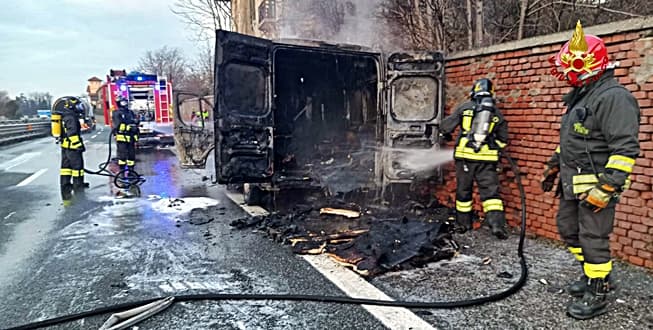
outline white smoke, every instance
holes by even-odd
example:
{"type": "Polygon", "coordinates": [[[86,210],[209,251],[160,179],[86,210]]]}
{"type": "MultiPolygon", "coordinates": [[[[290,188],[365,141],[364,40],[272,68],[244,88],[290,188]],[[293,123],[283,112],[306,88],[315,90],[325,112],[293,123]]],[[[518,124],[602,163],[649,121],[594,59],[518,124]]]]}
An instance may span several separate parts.
{"type": "Polygon", "coordinates": [[[384,0],[302,0],[301,4],[288,2],[284,3],[283,22],[280,26],[280,38],[316,39],[332,43],[340,43],[360,45],[376,49],[384,49],[389,48],[388,37],[389,30],[379,15],[384,0]],[[334,18],[327,15],[317,15],[307,14],[306,3],[320,1],[326,6],[338,6],[338,11],[344,13],[337,32],[333,31],[334,18]]]}

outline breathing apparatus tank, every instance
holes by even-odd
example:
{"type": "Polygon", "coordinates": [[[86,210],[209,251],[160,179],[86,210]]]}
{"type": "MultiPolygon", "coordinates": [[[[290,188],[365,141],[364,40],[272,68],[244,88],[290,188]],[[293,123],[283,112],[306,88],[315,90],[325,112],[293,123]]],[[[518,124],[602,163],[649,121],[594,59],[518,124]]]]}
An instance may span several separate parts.
{"type": "Polygon", "coordinates": [[[86,107],[82,101],[78,98],[73,96],[65,96],[57,99],[53,104],[51,114],[51,133],[53,137],[58,138],[62,138],[63,125],[62,118],[65,113],[72,113],[80,117],[84,115],[86,111],[86,107]]]}
{"type": "Polygon", "coordinates": [[[61,138],[62,128],[62,120],[64,101],[66,101],[68,97],[63,97],[56,100],[53,104],[51,114],[51,132],[52,136],[58,139],[61,138]]]}
{"type": "Polygon", "coordinates": [[[493,97],[494,95],[494,87],[490,79],[483,78],[476,81],[470,92],[470,98],[475,102],[474,113],[471,129],[467,137],[471,148],[472,146],[477,153],[486,141],[494,115],[496,107],[493,97]]]}
{"type": "Polygon", "coordinates": [[[477,153],[486,141],[489,131],[491,123],[495,110],[494,100],[490,97],[484,97],[478,100],[474,110],[474,114],[469,139],[469,140],[477,153]]]}

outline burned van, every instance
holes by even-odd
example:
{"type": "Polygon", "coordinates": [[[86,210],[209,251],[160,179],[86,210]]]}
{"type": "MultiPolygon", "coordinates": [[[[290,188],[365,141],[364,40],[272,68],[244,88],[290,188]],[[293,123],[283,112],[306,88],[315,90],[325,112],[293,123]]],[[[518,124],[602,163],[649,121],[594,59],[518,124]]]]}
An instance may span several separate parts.
{"type": "MultiPolygon", "coordinates": [[[[226,31],[218,31],[215,58],[214,106],[202,125],[189,124],[193,115],[177,107],[176,138],[182,165],[186,167],[204,167],[209,150],[215,150],[215,172],[218,183],[247,183],[251,191],[282,191],[286,189],[320,189],[329,194],[339,194],[354,190],[368,189],[378,191],[391,185],[411,183],[419,173],[405,156],[406,152],[418,150],[428,152],[439,148],[438,126],[442,118],[444,105],[444,57],[438,52],[383,54],[352,45],[337,45],[308,41],[273,41],[226,31]]],[[[439,169],[429,169],[429,176],[440,176],[439,169]]]]}

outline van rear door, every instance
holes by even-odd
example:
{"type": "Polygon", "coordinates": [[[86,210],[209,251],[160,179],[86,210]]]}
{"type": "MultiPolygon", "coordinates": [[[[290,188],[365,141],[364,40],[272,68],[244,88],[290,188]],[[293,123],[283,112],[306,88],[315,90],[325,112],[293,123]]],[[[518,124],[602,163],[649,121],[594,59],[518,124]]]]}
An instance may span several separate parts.
{"type": "Polygon", "coordinates": [[[383,179],[384,185],[391,183],[409,183],[417,176],[423,174],[440,176],[439,167],[430,168],[424,164],[414,164],[421,161],[421,154],[428,158],[428,153],[439,149],[439,137],[438,126],[443,116],[444,104],[444,57],[442,53],[436,52],[425,52],[421,53],[393,53],[386,59],[387,81],[385,92],[386,120],[383,157],[383,179]]]}
{"type": "Polygon", "coordinates": [[[215,155],[216,175],[219,183],[249,183],[270,181],[273,174],[273,123],[271,73],[271,41],[231,32],[219,30],[217,33],[215,63],[216,68],[215,81],[215,99],[216,141],[215,155]]]}

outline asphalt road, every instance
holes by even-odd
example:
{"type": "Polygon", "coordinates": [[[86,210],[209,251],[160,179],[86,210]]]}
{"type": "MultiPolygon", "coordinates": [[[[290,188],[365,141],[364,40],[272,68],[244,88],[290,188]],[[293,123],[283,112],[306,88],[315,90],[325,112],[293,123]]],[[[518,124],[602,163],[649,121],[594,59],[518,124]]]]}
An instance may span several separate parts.
{"type": "MultiPolygon", "coordinates": [[[[92,309],[97,307],[168,295],[211,292],[228,293],[278,293],[336,295],[356,295],[340,283],[338,272],[316,268],[305,258],[292,254],[289,249],[248,230],[232,230],[228,222],[248,215],[226,196],[224,188],[201,179],[210,173],[198,170],[181,170],[171,149],[151,149],[138,152],[137,170],[146,177],[141,199],[113,199],[110,178],[87,175],[91,187],[84,198],[65,208],[61,205],[58,183],[59,150],[51,139],[45,138],[0,148],[0,298],[0,328],[92,309]]],[[[525,247],[531,273],[525,288],[517,294],[499,302],[478,307],[450,310],[412,310],[415,317],[428,325],[423,329],[653,329],[653,276],[644,270],[617,263],[618,291],[611,296],[611,313],[582,323],[565,316],[564,307],[571,299],[559,289],[579,275],[579,269],[562,247],[543,240],[529,239],[525,247]]],[[[349,305],[270,301],[248,302],[179,302],[166,311],[138,324],[138,329],[400,329],[417,328],[399,318],[392,326],[367,308],[349,305]]],[[[517,235],[506,241],[496,241],[483,229],[457,238],[464,247],[459,256],[421,269],[389,273],[371,280],[372,285],[396,300],[436,301],[472,298],[503,290],[516,281],[519,274],[515,253],[517,235]]],[[[86,135],[86,168],[91,169],[106,159],[108,131],[86,135]]],[[[50,329],[97,329],[109,315],[104,315],[62,325],[50,329]]]]}
{"type": "MultiPolygon", "coordinates": [[[[61,205],[58,187],[58,147],[49,139],[39,139],[1,150],[2,181],[0,205],[0,292],[0,328],[86,310],[105,305],[179,293],[223,292],[228,293],[296,293],[326,295],[343,295],[338,289],[307,263],[287,249],[250,232],[232,230],[227,223],[247,214],[225,197],[220,186],[208,187],[197,171],[181,171],[172,152],[168,150],[150,150],[139,153],[136,166],[146,178],[141,199],[112,199],[108,178],[87,176],[91,186],[85,200],[78,200],[67,209],[61,205]],[[185,204],[213,204],[207,214],[183,214],[169,206],[171,197],[185,197],[185,204]],[[39,172],[43,172],[27,185],[16,186],[27,178],[39,172]]],[[[383,329],[383,325],[361,307],[331,304],[276,302],[197,302],[176,304],[164,313],[140,324],[140,329],[276,329],[299,328],[383,329]]],[[[104,160],[107,134],[87,135],[87,169],[104,160]]],[[[61,325],[52,329],[97,329],[109,315],[61,325]]],[[[188,210],[187,205],[180,205],[181,211],[188,210]]]]}

